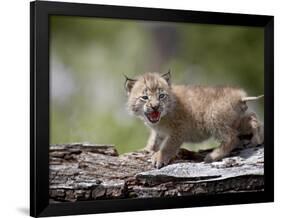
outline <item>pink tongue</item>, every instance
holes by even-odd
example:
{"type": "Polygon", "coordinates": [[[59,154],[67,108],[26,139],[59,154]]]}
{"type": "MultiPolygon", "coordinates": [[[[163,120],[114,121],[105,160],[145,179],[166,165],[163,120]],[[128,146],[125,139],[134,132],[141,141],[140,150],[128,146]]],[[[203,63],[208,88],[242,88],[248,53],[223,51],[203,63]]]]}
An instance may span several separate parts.
{"type": "Polygon", "coordinates": [[[150,113],[151,118],[155,119],[159,117],[160,112],[156,111],[150,113]]]}

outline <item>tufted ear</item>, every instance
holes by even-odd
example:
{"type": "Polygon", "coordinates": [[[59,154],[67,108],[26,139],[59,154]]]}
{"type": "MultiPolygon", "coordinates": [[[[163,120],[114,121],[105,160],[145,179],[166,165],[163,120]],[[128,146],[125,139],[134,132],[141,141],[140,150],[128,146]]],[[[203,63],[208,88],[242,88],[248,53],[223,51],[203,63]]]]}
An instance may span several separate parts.
{"type": "Polygon", "coordinates": [[[128,95],[129,95],[134,85],[137,80],[131,79],[129,78],[125,75],[124,74],[125,80],[125,85],[124,83],[125,90],[126,90],[128,95]]]}
{"type": "Polygon", "coordinates": [[[166,80],[169,86],[171,85],[171,74],[169,69],[168,73],[166,73],[160,76],[166,80]]]}

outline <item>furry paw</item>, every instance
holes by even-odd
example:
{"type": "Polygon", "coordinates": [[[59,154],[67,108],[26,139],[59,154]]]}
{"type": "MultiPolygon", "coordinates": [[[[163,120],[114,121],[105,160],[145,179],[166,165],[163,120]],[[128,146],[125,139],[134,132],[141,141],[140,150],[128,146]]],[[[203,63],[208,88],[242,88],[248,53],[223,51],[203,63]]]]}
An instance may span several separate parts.
{"type": "Polygon", "coordinates": [[[168,165],[168,164],[170,160],[170,158],[166,155],[165,155],[160,151],[156,152],[152,157],[152,163],[154,167],[158,169],[163,167],[167,165],[168,165]]]}

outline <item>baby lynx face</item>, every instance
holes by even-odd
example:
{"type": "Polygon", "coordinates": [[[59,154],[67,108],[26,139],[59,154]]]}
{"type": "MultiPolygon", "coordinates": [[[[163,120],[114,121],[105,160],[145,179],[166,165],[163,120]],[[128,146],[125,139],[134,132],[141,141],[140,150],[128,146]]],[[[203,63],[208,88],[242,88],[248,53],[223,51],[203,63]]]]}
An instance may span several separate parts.
{"type": "Polygon", "coordinates": [[[125,87],[129,98],[128,101],[128,107],[130,112],[144,120],[148,125],[152,125],[156,124],[160,121],[162,117],[166,115],[171,108],[170,85],[170,72],[161,76],[157,74],[148,73],[139,78],[135,80],[127,78],[126,79],[125,87]]]}
{"type": "Polygon", "coordinates": [[[144,121],[152,130],[145,149],[154,152],[152,159],[152,164],[158,168],[168,164],[172,158],[176,155],[180,147],[184,142],[195,143],[201,142],[211,137],[213,137],[221,143],[219,147],[215,149],[205,157],[205,162],[217,161],[228,155],[241,142],[240,138],[244,135],[250,135],[250,142],[254,145],[263,143],[263,126],[258,120],[255,113],[247,113],[247,101],[257,100],[264,96],[252,97],[247,97],[245,92],[241,89],[229,87],[187,86],[182,86],[171,85],[170,72],[162,75],[155,73],[146,73],[134,79],[130,79],[126,77],[125,87],[128,95],[128,108],[131,113],[144,121]]]}

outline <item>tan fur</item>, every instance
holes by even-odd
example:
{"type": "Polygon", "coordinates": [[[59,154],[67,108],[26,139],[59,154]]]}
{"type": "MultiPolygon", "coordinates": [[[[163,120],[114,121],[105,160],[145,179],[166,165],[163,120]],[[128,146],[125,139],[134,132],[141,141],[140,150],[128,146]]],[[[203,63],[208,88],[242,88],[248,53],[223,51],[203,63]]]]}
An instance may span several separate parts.
{"type": "Polygon", "coordinates": [[[131,113],[137,116],[145,122],[145,124],[151,128],[151,134],[145,149],[154,151],[155,153],[152,158],[153,164],[158,168],[168,164],[171,159],[176,155],[179,148],[184,142],[195,143],[201,142],[213,137],[221,142],[221,145],[212,152],[206,156],[205,161],[208,162],[219,160],[229,154],[232,149],[239,144],[238,135],[246,131],[251,131],[254,135],[253,142],[257,144],[263,140],[263,133],[260,129],[260,125],[255,114],[253,116],[246,114],[247,106],[245,101],[241,101],[248,95],[241,89],[223,86],[214,87],[198,86],[171,85],[170,77],[170,73],[163,75],[156,73],[146,73],[133,80],[127,78],[125,85],[128,95],[128,108],[131,113]],[[159,121],[156,123],[151,123],[146,114],[156,111],[155,108],[161,113],[159,121]]]}

